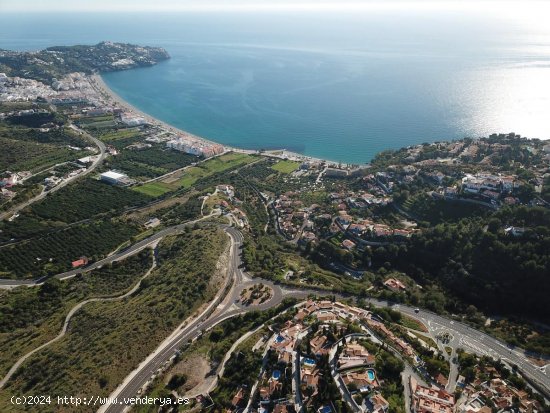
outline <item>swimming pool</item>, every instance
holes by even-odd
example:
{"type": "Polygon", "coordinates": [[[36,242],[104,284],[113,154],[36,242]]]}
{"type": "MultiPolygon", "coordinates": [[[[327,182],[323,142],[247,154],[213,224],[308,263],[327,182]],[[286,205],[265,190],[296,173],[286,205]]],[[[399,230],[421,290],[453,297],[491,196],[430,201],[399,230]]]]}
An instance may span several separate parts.
{"type": "Polygon", "coordinates": [[[374,370],[367,370],[367,374],[369,381],[374,381],[375,379],[375,374],[374,370]]]}
{"type": "Polygon", "coordinates": [[[272,374],[272,378],[276,380],[278,380],[280,377],[281,376],[281,372],[278,370],[274,370],[272,374]]]}
{"type": "Polygon", "coordinates": [[[278,335],[275,340],[276,343],[280,343],[285,340],[283,336],[279,335],[278,335]]]}
{"type": "Polygon", "coordinates": [[[316,363],[315,360],[314,360],[310,358],[304,358],[303,360],[303,364],[309,366],[315,366],[316,363]]]}

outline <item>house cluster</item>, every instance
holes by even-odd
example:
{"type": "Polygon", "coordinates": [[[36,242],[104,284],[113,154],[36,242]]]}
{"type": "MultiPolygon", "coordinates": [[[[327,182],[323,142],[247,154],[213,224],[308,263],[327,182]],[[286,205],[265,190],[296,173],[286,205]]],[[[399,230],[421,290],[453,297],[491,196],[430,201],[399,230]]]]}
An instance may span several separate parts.
{"type": "Polygon", "coordinates": [[[534,413],[543,411],[542,407],[538,401],[530,397],[529,393],[523,390],[519,390],[509,384],[505,381],[499,378],[494,378],[480,384],[481,390],[470,393],[464,403],[460,405],[458,411],[461,413],[488,413],[492,411],[491,407],[487,404],[491,403],[500,411],[518,411],[522,413],[534,413]]]}
{"type": "Polygon", "coordinates": [[[453,413],[455,405],[455,396],[446,391],[435,386],[429,387],[419,384],[415,378],[411,375],[409,382],[411,398],[411,411],[415,413],[453,413]]]}
{"type": "Polygon", "coordinates": [[[16,191],[11,189],[15,186],[21,183],[26,179],[32,175],[30,171],[25,171],[13,173],[9,171],[5,171],[2,178],[0,178],[0,202],[8,201],[16,196],[16,191]]]}
{"type": "Polygon", "coordinates": [[[461,398],[461,403],[457,408],[457,412],[462,413],[490,413],[492,410],[490,405],[493,404],[498,411],[518,411],[521,413],[533,413],[542,412],[543,409],[538,400],[534,399],[527,391],[518,389],[502,378],[498,370],[494,366],[486,365],[482,367],[475,366],[476,378],[472,383],[465,385],[463,376],[459,376],[457,383],[457,388],[461,388],[465,397],[461,398]],[[489,379],[484,381],[479,376],[489,377],[489,379]]]}
{"type": "Polygon", "coordinates": [[[38,98],[48,98],[57,95],[57,92],[55,91],[49,86],[41,82],[30,79],[15,77],[9,77],[4,73],[0,73],[0,102],[27,101],[34,101],[38,98]]]}
{"type": "Polygon", "coordinates": [[[412,357],[414,353],[411,347],[386,329],[369,311],[338,302],[309,300],[300,307],[294,317],[279,328],[270,342],[270,348],[275,354],[276,365],[269,369],[270,373],[261,380],[260,399],[267,403],[279,394],[281,374],[288,374],[288,369],[292,369],[293,380],[299,379],[299,405],[308,406],[317,395],[321,380],[341,380],[349,391],[369,394],[364,402],[370,412],[382,413],[388,411],[389,403],[376,389],[381,385],[374,369],[376,358],[363,346],[349,335],[338,344],[336,333],[340,335],[345,334],[345,322],[358,322],[363,325],[362,329],[366,332],[370,331],[369,327],[382,333],[404,354],[412,357]],[[338,376],[326,378],[318,365],[325,355],[329,358],[336,357],[335,364],[338,376]],[[318,325],[315,331],[311,329],[312,324],[318,325]],[[304,352],[304,339],[308,350],[304,352]]]}
{"type": "MultiPolygon", "coordinates": [[[[41,96],[45,101],[58,106],[87,105],[90,107],[84,109],[87,115],[92,116],[100,116],[109,113],[115,113],[115,107],[106,106],[103,100],[96,90],[92,86],[88,78],[82,73],[74,72],[66,75],[60,79],[53,79],[51,86],[52,93],[41,96]]],[[[117,109],[116,113],[120,113],[121,109],[117,109]]]]}
{"type": "Polygon", "coordinates": [[[404,162],[421,164],[426,161],[436,160],[440,163],[447,160],[452,163],[459,163],[463,161],[470,161],[474,160],[480,163],[489,163],[492,157],[509,149],[509,145],[501,143],[507,139],[516,139],[521,137],[513,133],[509,134],[491,134],[488,139],[467,140],[444,142],[436,142],[428,144],[422,144],[408,147],[404,151],[403,158],[404,162]]]}
{"type": "Polygon", "coordinates": [[[342,210],[344,205],[348,209],[357,209],[359,210],[378,205],[383,206],[388,205],[391,201],[391,197],[386,195],[386,192],[379,187],[371,183],[376,181],[371,181],[371,177],[375,175],[368,175],[362,179],[367,188],[367,190],[330,193],[329,195],[329,199],[333,205],[342,210]]]}
{"type": "MultiPolygon", "coordinates": [[[[276,366],[272,366],[268,369],[270,373],[261,380],[260,399],[266,404],[275,397],[280,396],[278,392],[281,385],[281,380],[291,374],[294,381],[299,383],[295,391],[299,392],[297,404],[309,405],[318,393],[320,380],[332,380],[332,377],[324,377],[318,366],[319,358],[328,354],[335,342],[335,338],[331,332],[337,328],[343,328],[342,320],[356,320],[368,316],[368,311],[337,302],[325,301],[314,301],[310,300],[300,307],[294,317],[279,328],[270,343],[270,349],[275,353],[276,366]],[[308,350],[305,354],[300,351],[300,343],[306,339],[308,350]],[[320,325],[316,331],[312,331],[310,325],[317,321],[320,325]]],[[[353,343],[345,353],[349,355],[349,363],[354,362],[359,365],[365,365],[362,361],[364,356],[371,366],[374,362],[373,357],[357,351],[352,355],[353,343]]],[[[288,400],[279,404],[287,404],[288,400]]]]}
{"type": "Polygon", "coordinates": [[[324,175],[328,177],[351,177],[360,176],[366,168],[364,167],[357,167],[349,165],[340,165],[330,164],[325,170],[324,175]]]}
{"type": "Polygon", "coordinates": [[[23,182],[32,175],[30,171],[26,171],[16,172],[4,171],[4,177],[0,179],[0,188],[10,188],[23,182]]]}
{"type": "Polygon", "coordinates": [[[87,168],[81,167],[68,172],[64,175],[60,176],[56,175],[55,173],[45,178],[43,182],[47,190],[51,189],[56,186],[63,182],[64,180],[72,178],[82,173],[87,168]]]}
{"type": "MultiPolygon", "coordinates": [[[[277,224],[282,234],[288,239],[295,239],[299,238],[304,242],[316,241],[318,239],[315,230],[315,224],[314,220],[319,215],[320,209],[319,205],[315,204],[305,207],[302,201],[298,199],[299,193],[290,191],[281,195],[273,202],[273,207],[277,216],[277,224]]],[[[331,219],[329,214],[328,219],[331,219]]]]}
{"type": "MultiPolygon", "coordinates": [[[[224,184],[216,185],[216,189],[215,193],[219,193],[225,196],[229,200],[221,199],[219,203],[214,205],[215,208],[220,208],[223,213],[227,214],[228,218],[234,221],[241,229],[249,225],[248,218],[245,212],[236,205],[241,205],[242,201],[235,196],[235,191],[233,185],[224,184]]],[[[208,199],[211,195],[209,194],[202,199],[208,199]]]]}
{"type": "MultiPolygon", "coordinates": [[[[362,219],[357,222],[353,222],[353,217],[344,212],[340,212],[336,220],[337,223],[341,230],[360,240],[373,241],[387,241],[391,240],[398,241],[406,239],[412,236],[417,230],[415,229],[393,228],[388,225],[380,223],[376,223],[369,219],[362,219]]],[[[349,249],[350,244],[348,241],[347,245],[341,245],[345,248],[349,249]]]]}
{"type": "Polygon", "coordinates": [[[371,354],[361,345],[355,341],[344,345],[337,362],[337,366],[345,384],[349,387],[352,382],[360,392],[367,392],[379,386],[373,368],[375,364],[375,356],[371,354]]]}
{"type": "Polygon", "coordinates": [[[384,323],[380,321],[372,315],[365,320],[368,326],[373,330],[377,332],[383,336],[393,344],[398,351],[402,354],[406,356],[414,359],[415,354],[414,350],[411,345],[396,335],[386,327],[384,323]]]}
{"type": "Polygon", "coordinates": [[[224,147],[221,145],[206,141],[193,136],[189,134],[179,134],[174,138],[165,143],[168,148],[193,155],[208,158],[220,154],[224,152],[224,147]]]}
{"type": "Polygon", "coordinates": [[[462,178],[462,190],[466,193],[480,194],[491,199],[498,199],[502,196],[507,196],[520,186],[519,181],[513,176],[507,175],[505,176],[488,173],[478,173],[473,175],[469,174],[462,178]]]}

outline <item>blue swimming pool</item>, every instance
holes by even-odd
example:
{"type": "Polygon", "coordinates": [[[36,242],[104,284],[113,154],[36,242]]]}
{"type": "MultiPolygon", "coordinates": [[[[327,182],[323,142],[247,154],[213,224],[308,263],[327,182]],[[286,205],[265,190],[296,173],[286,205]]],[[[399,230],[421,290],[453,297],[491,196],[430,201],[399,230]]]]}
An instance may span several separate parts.
{"type": "Polygon", "coordinates": [[[281,376],[281,372],[278,370],[274,370],[272,374],[272,378],[276,380],[278,380],[280,377],[281,376]]]}
{"type": "Polygon", "coordinates": [[[305,357],[303,360],[304,365],[313,366],[315,366],[316,363],[314,359],[305,357]]]}
{"type": "Polygon", "coordinates": [[[375,372],[372,370],[367,370],[367,374],[368,378],[370,381],[374,381],[375,379],[375,372]]]}
{"type": "Polygon", "coordinates": [[[278,335],[275,340],[276,343],[280,343],[285,340],[283,336],[279,335],[278,335]]]}

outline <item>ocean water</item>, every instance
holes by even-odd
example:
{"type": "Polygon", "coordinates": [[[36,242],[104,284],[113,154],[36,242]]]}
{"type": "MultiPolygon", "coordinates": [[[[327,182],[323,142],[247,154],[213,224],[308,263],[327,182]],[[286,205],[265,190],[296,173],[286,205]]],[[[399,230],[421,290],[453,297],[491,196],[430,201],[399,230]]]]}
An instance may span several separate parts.
{"type": "Polygon", "coordinates": [[[354,13],[206,13],[52,14],[0,15],[0,48],[32,50],[60,44],[93,43],[103,40],[121,41],[165,47],[173,58],[154,67],[106,74],[102,77],[114,91],[138,108],[175,126],[222,143],[244,148],[284,148],[313,156],[350,163],[366,163],[380,150],[439,140],[483,136],[496,132],[515,132],[527,137],[550,139],[550,26],[487,13],[438,11],[394,11],[354,13]]]}

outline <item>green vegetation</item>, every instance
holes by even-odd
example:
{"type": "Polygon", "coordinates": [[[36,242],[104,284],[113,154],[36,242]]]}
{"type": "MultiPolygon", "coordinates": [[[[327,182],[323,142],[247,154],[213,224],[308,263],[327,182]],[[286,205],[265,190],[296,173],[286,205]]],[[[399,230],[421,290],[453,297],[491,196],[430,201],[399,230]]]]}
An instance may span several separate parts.
{"type": "Polygon", "coordinates": [[[139,232],[139,228],[135,224],[118,221],[105,220],[97,222],[88,223],[51,232],[43,236],[0,248],[0,277],[7,278],[37,278],[42,276],[55,274],[71,269],[71,262],[82,256],[86,256],[93,262],[111,251],[119,245],[139,232]]]}
{"type": "Polygon", "coordinates": [[[154,197],[158,197],[167,193],[172,190],[168,185],[161,182],[150,182],[145,184],[133,187],[132,190],[143,194],[149,196],[154,197]]]}
{"type": "Polygon", "coordinates": [[[402,206],[402,208],[420,221],[425,221],[430,225],[434,225],[445,222],[455,222],[464,218],[476,216],[484,216],[488,215],[488,208],[475,204],[463,202],[452,202],[441,200],[436,200],[432,197],[426,194],[422,194],[407,199],[402,206]]]}
{"type": "Polygon", "coordinates": [[[300,163],[295,161],[285,160],[281,160],[271,167],[272,169],[276,171],[284,174],[288,174],[298,169],[300,165],[300,163]]]}
{"type": "Polygon", "coordinates": [[[219,379],[218,385],[211,395],[215,403],[222,406],[230,407],[232,399],[239,387],[243,385],[250,390],[259,373],[262,365],[262,356],[260,352],[253,352],[252,347],[258,338],[249,338],[237,348],[236,352],[232,353],[225,366],[224,376],[219,379]]]}
{"type": "Polygon", "coordinates": [[[82,128],[87,129],[99,129],[112,128],[116,125],[114,120],[114,116],[111,114],[100,116],[81,117],[78,119],[78,123],[82,128]]]}
{"type": "Polygon", "coordinates": [[[512,345],[522,347],[532,353],[533,359],[540,355],[546,355],[550,354],[550,332],[546,329],[532,325],[520,319],[501,319],[491,322],[488,326],[484,324],[483,328],[486,332],[512,345]]]}
{"type": "Polygon", "coordinates": [[[0,375],[4,375],[17,358],[56,336],[59,332],[66,315],[70,309],[79,302],[92,297],[119,295],[128,289],[148,270],[152,263],[152,255],[148,249],[138,254],[121,261],[65,281],[51,279],[39,287],[34,288],[22,287],[11,290],[0,290],[0,345],[3,350],[0,354],[0,375]]]}
{"type": "Polygon", "coordinates": [[[38,52],[19,52],[5,51],[0,58],[0,65],[8,76],[16,76],[34,79],[50,84],[53,78],[61,78],[68,73],[77,72],[83,72],[87,73],[119,70],[121,69],[112,63],[117,60],[128,59],[134,62],[130,67],[149,66],[169,57],[166,51],[160,48],[118,43],[102,42],[96,45],[90,46],[84,45],[51,47],[38,52]]]}
{"type": "Polygon", "coordinates": [[[178,172],[165,178],[158,182],[154,182],[134,187],[134,191],[146,194],[157,194],[159,196],[171,191],[182,190],[187,190],[194,186],[197,187],[207,187],[215,184],[212,178],[220,176],[226,172],[255,161],[257,158],[245,154],[235,153],[229,153],[218,157],[210,159],[195,166],[186,169],[182,172],[178,172]]]}
{"type": "Polygon", "coordinates": [[[120,128],[122,129],[117,129],[109,132],[100,134],[99,137],[101,140],[106,142],[111,143],[118,140],[138,137],[141,136],[141,131],[137,128],[120,128]]]}
{"type": "Polygon", "coordinates": [[[54,146],[37,143],[20,141],[0,137],[0,144],[3,149],[0,158],[0,169],[5,170],[9,168],[15,171],[29,170],[32,172],[41,170],[53,165],[76,158],[75,152],[67,148],[61,148],[54,146]]]}
{"type": "Polygon", "coordinates": [[[30,210],[36,215],[47,220],[63,221],[68,223],[77,221],[88,218],[101,213],[121,211],[124,207],[142,205],[152,198],[142,194],[138,193],[129,189],[111,185],[94,179],[85,179],[66,187],[47,197],[43,200],[33,205],[30,210]]]}
{"type": "MultiPolygon", "coordinates": [[[[220,274],[216,277],[216,264],[227,243],[227,237],[217,229],[204,228],[168,238],[159,245],[158,266],[142,284],[138,292],[122,301],[91,303],[76,314],[70,326],[68,335],[30,358],[8,384],[5,390],[7,400],[10,394],[20,394],[24,392],[37,392],[53,396],[70,394],[83,397],[90,394],[107,395],[181,322],[203,303],[211,299],[218,291],[220,274]]],[[[43,406],[44,411],[55,411],[57,406],[43,406]]],[[[9,407],[5,402],[3,410],[9,407]]]]}
{"type": "Polygon", "coordinates": [[[413,329],[413,330],[426,332],[427,331],[427,327],[421,322],[420,321],[408,316],[401,316],[398,323],[407,328],[413,329]]]}
{"type": "Polygon", "coordinates": [[[189,188],[199,180],[210,176],[254,161],[255,158],[245,154],[235,153],[230,153],[209,160],[195,167],[192,167],[186,170],[184,174],[176,183],[176,187],[189,188]]]}
{"type": "MultiPolygon", "coordinates": [[[[182,388],[181,384],[176,390],[181,394],[185,394],[191,388],[189,383],[193,378],[195,383],[200,382],[200,377],[194,377],[199,373],[191,367],[197,359],[206,359],[209,363],[207,375],[211,375],[219,365],[233,344],[246,333],[255,329],[295,303],[295,300],[286,298],[278,307],[260,312],[255,311],[231,318],[221,323],[192,343],[188,342],[181,350],[182,354],[174,361],[174,365],[167,372],[164,378],[155,382],[151,389],[147,392],[147,396],[156,397],[166,394],[171,380],[167,380],[168,377],[173,377],[178,374],[186,374],[189,379],[182,388]],[[181,373],[183,371],[189,373],[181,373]]],[[[228,402],[231,400],[238,386],[225,375],[223,379],[214,391],[214,401],[218,407],[223,406],[229,406],[228,402]]],[[[284,314],[279,315],[276,319],[275,323],[281,323],[294,316],[295,312],[291,310],[284,314]]],[[[155,406],[140,406],[136,411],[140,413],[151,413],[157,410],[155,406]]]]}
{"type": "Polygon", "coordinates": [[[105,166],[115,169],[123,171],[135,178],[147,179],[156,177],[191,164],[197,160],[197,157],[179,152],[163,149],[161,147],[155,146],[156,147],[137,149],[127,149],[123,151],[118,155],[107,162],[105,166]]]}
{"type": "Polygon", "coordinates": [[[68,146],[83,148],[89,144],[67,129],[53,129],[47,132],[43,132],[37,129],[30,129],[25,126],[15,126],[1,121],[0,126],[0,144],[3,148],[0,152],[0,171],[9,170],[13,172],[28,170],[32,172],[39,171],[59,163],[85,156],[89,152],[70,150],[68,146]]]}
{"type": "MultiPolygon", "coordinates": [[[[547,321],[546,300],[544,291],[550,289],[549,280],[547,276],[550,266],[550,257],[547,252],[550,248],[550,212],[542,208],[515,207],[502,209],[487,219],[474,217],[454,223],[444,223],[425,230],[413,237],[409,245],[401,247],[392,246],[373,249],[372,263],[376,266],[389,266],[406,273],[423,284],[438,283],[466,303],[470,303],[485,311],[507,314],[512,310],[514,315],[536,317],[542,321],[547,321]],[[530,232],[521,237],[507,236],[503,230],[506,224],[530,227],[530,232]]],[[[446,310],[466,313],[466,308],[457,308],[455,303],[442,296],[426,297],[425,306],[437,312],[446,310]]]]}
{"type": "Polygon", "coordinates": [[[172,225],[187,221],[193,220],[199,218],[201,210],[202,202],[198,197],[193,197],[182,203],[178,203],[172,206],[158,211],[158,216],[168,225],[172,225]]]}
{"type": "Polygon", "coordinates": [[[53,229],[59,229],[58,225],[54,225],[53,223],[45,221],[31,214],[23,213],[20,215],[25,219],[17,219],[13,221],[0,221],[0,242],[5,243],[11,240],[18,240],[31,237],[37,234],[43,233],[53,229]]]}

